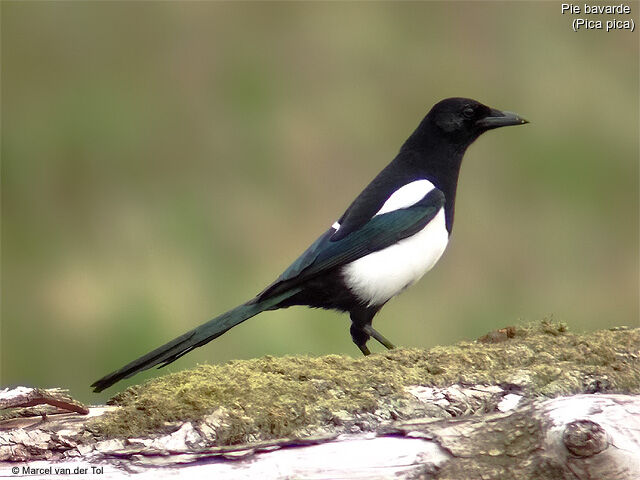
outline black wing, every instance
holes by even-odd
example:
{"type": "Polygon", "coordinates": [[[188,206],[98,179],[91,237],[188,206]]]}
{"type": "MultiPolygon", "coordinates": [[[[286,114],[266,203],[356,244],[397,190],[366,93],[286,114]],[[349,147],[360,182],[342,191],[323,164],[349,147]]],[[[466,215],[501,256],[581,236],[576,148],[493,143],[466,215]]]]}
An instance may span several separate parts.
{"type": "Polygon", "coordinates": [[[303,282],[318,275],[394,244],[400,240],[416,233],[426,226],[444,206],[445,202],[444,194],[435,187],[418,202],[406,208],[374,216],[360,228],[335,241],[336,230],[331,228],[322,235],[295,261],[285,271],[279,278],[256,297],[256,301],[260,301],[299,285],[303,282]]]}
{"type": "Polygon", "coordinates": [[[395,191],[419,178],[428,179],[408,166],[414,163],[421,163],[425,160],[412,151],[401,151],[392,162],[385,167],[366,187],[358,196],[339,219],[340,229],[334,233],[331,240],[336,241],[343,239],[351,233],[358,230],[374,217],[386,201],[395,191]]]}

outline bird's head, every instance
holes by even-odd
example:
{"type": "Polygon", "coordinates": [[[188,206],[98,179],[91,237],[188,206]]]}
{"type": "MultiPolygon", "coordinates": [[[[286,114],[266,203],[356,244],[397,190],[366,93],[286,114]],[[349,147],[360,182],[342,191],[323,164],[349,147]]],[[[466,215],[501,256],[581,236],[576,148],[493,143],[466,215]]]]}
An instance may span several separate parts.
{"type": "Polygon", "coordinates": [[[488,130],[506,126],[526,124],[527,120],[512,112],[498,110],[487,106],[475,100],[466,98],[449,98],[436,103],[425,118],[431,126],[440,131],[443,136],[449,138],[457,143],[470,144],[481,134],[488,130]]]}

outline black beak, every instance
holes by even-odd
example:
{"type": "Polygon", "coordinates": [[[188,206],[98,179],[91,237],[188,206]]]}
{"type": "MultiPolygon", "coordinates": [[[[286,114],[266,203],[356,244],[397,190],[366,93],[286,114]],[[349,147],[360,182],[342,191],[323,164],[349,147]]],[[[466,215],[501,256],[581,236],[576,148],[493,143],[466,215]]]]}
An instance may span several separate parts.
{"type": "Polygon", "coordinates": [[[486,129],[492,129],[506,126],[519,125],[529,123],[527,120],[512,112],[496,110],[492,108],[490,113],[488,116],[477,121],[476,125],[486,129]]]}

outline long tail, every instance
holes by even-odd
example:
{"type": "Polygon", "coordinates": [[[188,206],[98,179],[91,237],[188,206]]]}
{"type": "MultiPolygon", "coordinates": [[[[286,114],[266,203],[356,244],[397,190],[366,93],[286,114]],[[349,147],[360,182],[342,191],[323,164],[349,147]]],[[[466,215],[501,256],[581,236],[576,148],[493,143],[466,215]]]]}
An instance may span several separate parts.
{"type": "Polygon", "coordinates": [[[205,323],[122,367],[98,380],[91,385],[95,392],[100,392],[121,380],[160,364],[159,368],[166,366],[192,350],[203,345],[220,336],[231,328],[264,311],[276,307],[282,301],[294,295],[300,289],[292,289],[273,297],[258,301],[253,300],[237,307],[205,323]]]}

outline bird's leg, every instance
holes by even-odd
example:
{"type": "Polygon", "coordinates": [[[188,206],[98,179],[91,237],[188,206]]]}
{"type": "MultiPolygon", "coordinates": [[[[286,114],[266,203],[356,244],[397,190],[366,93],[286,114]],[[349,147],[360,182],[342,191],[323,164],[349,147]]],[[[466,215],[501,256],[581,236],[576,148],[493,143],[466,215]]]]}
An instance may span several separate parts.
{"type": "Polygon", "coordinates": [[[396,347],[386,338],[376,330],[372,326],[371,324],[364,324],[363,331],[372,337],[385,347],[390,350],[396,347]]]}
{"type": "Polygon", "coordinates": [[[358,345],[359,350],[360,349],[364,356],[366,356],[370,355],[371,352],[370,351],[366,345],[366,344],[364,345],[358,345]]]}
{"type": "Polygon", "coordinates": [[[389,349],[394,348],[393,344],[384,337],[371,326],[372,319],[383,305],[372,307],[360,307],[350,311],[350,315],[352,323],[350,329],[352,340],[365,356],[369,355],[370,351],[366,345],[367,341],[372,337],[389,349]]]}
{"type": "Polygon", "coordinates": [[[354,322],[352,322],[350,329],[351,336],[353,341],[358,347],[365,356],[369,355],[370,351],[366,345],[366,344],[370,337],[362,328],[361,324],[354,322]]]}

